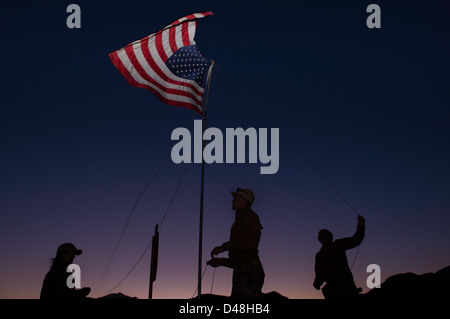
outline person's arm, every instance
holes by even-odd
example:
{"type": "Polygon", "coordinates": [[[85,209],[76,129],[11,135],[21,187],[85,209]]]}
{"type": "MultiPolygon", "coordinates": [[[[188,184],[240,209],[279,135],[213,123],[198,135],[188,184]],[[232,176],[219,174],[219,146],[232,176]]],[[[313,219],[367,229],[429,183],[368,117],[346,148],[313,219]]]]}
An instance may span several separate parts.
{"type": "Polygon", "coordinates": [[[324,281],[322,272],[322,268],[320,264],[320,261],[318,257],[318,254],[316,254],[315,265],[315,278],[313,284],[314,288],[318,290],[320,290],[321,285],[325,282],[324,281]]]}
{"type": "Polygon", "coordinates": [[[341,248],[346,250],[354,248],[361,244],[365,236],[365,218],[360,215],[358,215],[357,220],[358,218],[357,228],[353,236],[351,237],[339,239],[335,240],[333,244],[337,247],[341,248]]]}
{"type": "Polygon", "coordinates": [[[86,296],[90,294],[91,288],[89,287],[84,287],[80,289],[74,289],[73,293],[76,298],[86,298],[86,296]]]}
{"type": "Polygon", "coordinates": [[[225,242],[220,246],[215,247],[211,252],[211,257],[214,258],[214,256],[219,254],[221,253],[229,250],[229,242],[225,242]]]}
{"type": "Polygon", "coordinates": [[[224,266],[233,269],[236,265],[234,261],[230,258],[212,258],[211,260],[207,261],[207,265],[209,265],[214,268],[221,266],[224,266]]]}

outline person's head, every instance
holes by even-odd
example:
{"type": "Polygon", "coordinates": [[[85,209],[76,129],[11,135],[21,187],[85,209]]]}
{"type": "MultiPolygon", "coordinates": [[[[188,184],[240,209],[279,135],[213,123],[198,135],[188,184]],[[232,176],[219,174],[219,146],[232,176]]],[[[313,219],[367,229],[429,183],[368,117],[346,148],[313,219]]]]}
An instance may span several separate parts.
{"type": "Polygon", "coordinates": [[[63,244],[62,244],[58,247],[56,257],[52,260],[55,262],[61,262],[68,265],[73,263],[73,261],[76,255],[81,255],[82,251],[82,250],[76,248],[74,244],[70,243],[65,243],[63,244]]]}
{"type": "Polygon", "coordinates": [[[323,244],[321,245],[325,245],[333,242],[333,235],[329,230],[325,229],[321,229],[318,234],[318,240],[323,244]]]}
{"type": "Polygon", "coordinates": [[[235,210],[244,209],[242,208],[250,207],[253,203],[255,199],[254,192],[249,189],[243,189],[237,188],[237,190],[235,191],[231,191],[231,192],[233,196],[232,209],[235,210]]]}

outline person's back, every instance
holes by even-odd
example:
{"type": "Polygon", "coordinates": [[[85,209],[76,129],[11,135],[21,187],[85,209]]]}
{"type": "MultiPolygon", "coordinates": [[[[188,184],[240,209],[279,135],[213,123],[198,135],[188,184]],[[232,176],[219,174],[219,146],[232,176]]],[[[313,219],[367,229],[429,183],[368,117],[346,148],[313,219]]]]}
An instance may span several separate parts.
{"type": "Polygon", "coordinates": [[[235,221],[231,227],[230,236],[230,240],[214,248],[211,253],[212,259],[206,263],[213,267],[223,266],[233,268],[232,288],[231,299],[257,299],[262,297],[262,288],[264,283],[265,273],[258,254],[258,248],[261,235],[262,226],[259,217],[250,207],[254,200],[254,193],[249,189],[242,189],[238,188],[236,192],[231,192],[233,196],[232,208],[235,212],[235,221]],[[226,251],[229,251],[229,258],[215,258],[214,256],[226,251]]]}
{"type": "Polygon", "coordinates": [[[351,237],[339,239],[334,241],[331,232],[324,229],[319,232],[319,240],[323,245],[321,249],[316,255],[315,270],[316,276],[313,284],[316,289],[320,289],[320,287],[325,281],[326,285],[323,287],[322,291],[326,299],[346,299],[358,297],[358,291],[354,283],[353,276],[347,261],[346,250],[354,248],[362,242],[365,234],[365,221],[363,217],[358,216],[358,225],[355,234],[351,237]]]}
{"type": "Polygon", "coordinates": [[[67,265],[60,263],[53,265],[46,275],[41,290],[40,299],[78,299],[84,297],[77,290],[71,289],[67,286],[67,278],[71,275],[66,271],[67,265]]]}
{"type": "Polygon", "coordinates": [[[258,258],[258,248],[261,235],[261,231],[263,228],[260,223],[259,217],[254,211],[249,208],[245,208],[236,212],[236,218],[231,228],[230,234],[230,238],[227,249],[229,252],[229,256],[233,263],[238,263],[242,261],[258,258]]]}
{"type": "Polygon", "coordinates": [[[41,290],[40,299],[83,299],[89,294],[91,289],[87,287],[80,289],[69,288],[67,282],[68,278],[71,274],[67,271],[67,267],[74,262],[73,261],[76,255],[80,255],[83,251],[78,249],[71,243],[65,243],[58,247],[56,256],[53,260],[52,266],[45,276],[41,290]]]}

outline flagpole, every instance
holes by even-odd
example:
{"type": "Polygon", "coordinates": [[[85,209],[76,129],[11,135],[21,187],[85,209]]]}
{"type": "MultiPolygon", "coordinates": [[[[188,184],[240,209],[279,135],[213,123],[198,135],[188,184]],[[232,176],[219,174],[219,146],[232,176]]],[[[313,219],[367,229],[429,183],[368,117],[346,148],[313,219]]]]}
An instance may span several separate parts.
{"type": "Polygon", "coordinates": [[[198,295],[198,299],[201,300],[201,292],[202,270],[202,252],[203,230],[203,210],[204,204],[203,206],[204,200],[204,177],[205,167],[204,154],[205,142],[203,138],[206,127],[207,109],[211,78],[212,69],[214,65],[214,60],[212,60],[210,68],[208,72],[206,101],[203,107],[202,128],[202,154],[201,177],[200,214],[199,231],[199,242],[198,265],[198,289],[197,287],[198,295]]]}

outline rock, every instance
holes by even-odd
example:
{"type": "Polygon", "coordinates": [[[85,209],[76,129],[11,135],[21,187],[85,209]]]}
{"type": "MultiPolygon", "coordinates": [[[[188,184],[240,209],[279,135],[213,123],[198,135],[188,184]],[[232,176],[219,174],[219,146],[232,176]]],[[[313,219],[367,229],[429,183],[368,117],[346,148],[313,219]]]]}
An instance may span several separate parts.
{"type": "Polygon", "coordinates": [[[102,297],[96,298],[99,299],[109,300],[116,299],[114,300],[121,299],[139,299],[135,297],[131,297],[123,294],[119,292],[120,293],[113,293],[102,297]]]}
{"type": "MultiPolygon", "coordinates": [[[[278,293],[278,292],[273,291],[268,293],[263,293],[263,295],[262,299],[265,300],[288,300],[288,298],[278,293]]],[[[215,301],[216,300],[228,300],[231,298],[228,296],[217,295],[211,294],[202,294],[202,299],[205,300],[215,301]]],[[[195,298],[197,297],[193,298],[191,299],[197,299],[195,298]]]]}
{"type": "Polygon", "coordinates": [[[418,275],[410,272],[391,276],[381,284],[381,288],[375,288],[363,295],[363,299],[372,300],[376,299],[381,300],[409,300],[413,299],[420,300],[450,300],[450,266],[442,269],[434,273],[429,273],[418,275]]]}

